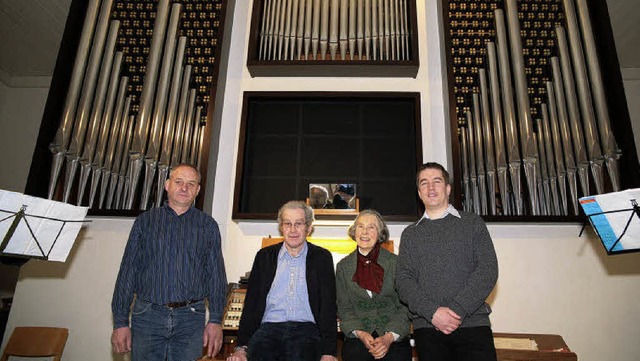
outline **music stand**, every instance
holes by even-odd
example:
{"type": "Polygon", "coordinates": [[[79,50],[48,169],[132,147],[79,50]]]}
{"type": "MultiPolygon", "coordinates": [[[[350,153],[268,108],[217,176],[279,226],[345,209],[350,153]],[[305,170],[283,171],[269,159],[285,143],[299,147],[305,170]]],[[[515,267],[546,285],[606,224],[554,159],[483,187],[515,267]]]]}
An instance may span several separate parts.
{"type": "Polygon", "coordinates": [[[640,188],[598,195],[580,198],[579,201],[593,228],[600,239],[608,255],[623,253],[640,251],[640,208],[637,201],[640,200],[640,188]]]}
{"type": "Polygon", "coordinates": [[[0,255],[4,256],[39,259],[43,260],[65,262],[81,227],[87,212],[89,207],[79,207],[68,204],[30,196],[15,192],[0,190],[0,236],[3,240],[0,244],[0,255]]]}

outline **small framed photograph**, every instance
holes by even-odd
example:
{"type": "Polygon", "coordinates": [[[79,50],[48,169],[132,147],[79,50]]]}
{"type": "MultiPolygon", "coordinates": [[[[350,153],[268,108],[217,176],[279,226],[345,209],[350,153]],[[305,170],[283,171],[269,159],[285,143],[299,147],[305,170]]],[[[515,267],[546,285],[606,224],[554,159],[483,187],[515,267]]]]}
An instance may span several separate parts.
{"type": "Polygon", "coordinates": [[[314,210],[315,214],[357,214],[359,210],[359,204],[357,196],[357,186],[353,183],[311,183],[309,186],[309,193],[307,202],[314,210]]]}

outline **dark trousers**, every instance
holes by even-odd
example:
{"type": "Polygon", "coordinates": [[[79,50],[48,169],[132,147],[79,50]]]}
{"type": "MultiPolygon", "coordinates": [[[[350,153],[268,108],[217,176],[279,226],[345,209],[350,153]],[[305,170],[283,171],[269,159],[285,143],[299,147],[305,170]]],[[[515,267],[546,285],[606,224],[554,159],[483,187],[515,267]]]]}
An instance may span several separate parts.
{"type": "Polygon", "coordinates": [[[419,361],[496,361],[496,353],[494,345],[492,331],[489,326],[476,327],[459,328],[448,336],[432,328],[421,328],[414,330],[414,336],[419,361]]]}
{"type": "Polygon", "coordinates": [[[248,359],[252,361],[318,361],[321,356],[319,347],[320,341],[320,333],[316,324],[308,322],[283,322],[281,323],[263,323],[250,339],[248,345],[248,359]]]}
{"type": "MultiPolygon", "coordinates": [[[[341,353],[343,361],[374,361],[374,358],[361,340],[357,338],[349,338],[345,337],[341,353]]],[[[387,354],[380,360],[387,361],[410,361],[412,356],[412,352],[408,337],[407,337],[392,343],[387,354]]]]}

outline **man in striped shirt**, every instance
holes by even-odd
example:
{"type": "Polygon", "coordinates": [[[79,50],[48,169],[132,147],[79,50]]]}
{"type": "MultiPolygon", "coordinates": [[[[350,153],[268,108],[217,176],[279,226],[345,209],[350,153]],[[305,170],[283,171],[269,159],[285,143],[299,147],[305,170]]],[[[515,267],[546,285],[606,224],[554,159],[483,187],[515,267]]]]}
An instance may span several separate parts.
{"type": "Polygon", "coordinates": [[[164,206],[152,209],[140,215],[135,221],[124,253],[113,296],[112,305],[114,328],[111,338],[114,352],[119,353],[132,352],[132,361],[151,360],[186,361],[201,358],[205,346],[207,356],[213,356],[219,352],[222,344],[222,330],[221,323],[227,285],[218,226],[214,219],[192,206],[200,188],[200,173],[192,165],[182,164],[173,168],[165,185],[168,200],[164,206]],[[205,297],[209,306],[209,321],[205,321],[206,309],[205,297]],[[131,326],[128,320],[131,309],[131,326]],[[135,304],[131,306],[135,294],[135,304]]]}

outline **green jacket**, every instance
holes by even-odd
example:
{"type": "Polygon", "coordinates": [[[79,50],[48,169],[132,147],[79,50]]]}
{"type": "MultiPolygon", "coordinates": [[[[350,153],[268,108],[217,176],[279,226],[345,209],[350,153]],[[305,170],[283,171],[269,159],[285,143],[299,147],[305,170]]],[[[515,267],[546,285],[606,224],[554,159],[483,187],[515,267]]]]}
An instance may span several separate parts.
{"type": "Polygon", "coordinates": [[[369,296],[366,290],[362,288],[352,280],[357,264],[357,249],[339,262],[336,269],[336,283],[338,314],[340,321],[340,327],[345,336],[355,338],[353,330],[361,330],[371,333],[375,331],[381,336],[389,331],[397,333],[401,339],[408,335],[410,328],[410,322],[408,318],[408,309],[400,303],[395,287],[396,255],[381,247],[377,263],[385,269],[382,289],[380,294],[372,293],[373,297],[369,296]]]}

